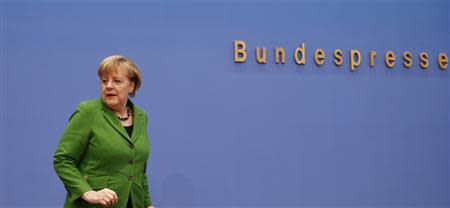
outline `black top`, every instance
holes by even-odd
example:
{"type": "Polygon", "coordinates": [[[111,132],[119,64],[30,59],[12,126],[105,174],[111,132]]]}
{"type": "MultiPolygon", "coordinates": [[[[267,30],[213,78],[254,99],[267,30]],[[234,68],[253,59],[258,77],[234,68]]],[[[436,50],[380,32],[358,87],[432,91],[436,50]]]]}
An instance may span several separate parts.
{"type": "Polygon", "coordinates": [[[125,129],[130,138],[131,138],[133,129],[133,125],[129,126],[124,126],[125,129]]]}
{"type": "MultiPolygon", "coordinates": [[[[129,126],[124,126],[125,129],[130,138],[131,138],[133,129],[133,125],[129,126]]],[[[127,202],[127,208],[132,208],[131,200],[131,196],[129,196],[129,198],[127,202]]]]}

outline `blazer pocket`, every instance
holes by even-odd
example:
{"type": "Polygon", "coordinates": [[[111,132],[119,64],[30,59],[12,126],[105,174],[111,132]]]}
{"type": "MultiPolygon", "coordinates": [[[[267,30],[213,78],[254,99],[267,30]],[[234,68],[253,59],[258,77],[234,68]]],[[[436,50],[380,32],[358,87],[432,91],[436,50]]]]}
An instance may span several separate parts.
{"type": "Polygon", "coordinates": [[[87,181],[93,190],[97,191],[107,187],[108,185],[109,176],[92,176],[87,178],[87,181]]]}

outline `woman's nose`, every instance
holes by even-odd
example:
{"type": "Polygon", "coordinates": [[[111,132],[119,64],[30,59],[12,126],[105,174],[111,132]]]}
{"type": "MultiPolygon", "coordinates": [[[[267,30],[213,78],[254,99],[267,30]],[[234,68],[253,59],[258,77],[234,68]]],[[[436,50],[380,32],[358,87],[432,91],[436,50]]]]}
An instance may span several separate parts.
{"type": "Polygon", "coordinates": [[[107,88],[113,88],[113,84],[111,80],[109,80],[106,85],[107,88]]]}

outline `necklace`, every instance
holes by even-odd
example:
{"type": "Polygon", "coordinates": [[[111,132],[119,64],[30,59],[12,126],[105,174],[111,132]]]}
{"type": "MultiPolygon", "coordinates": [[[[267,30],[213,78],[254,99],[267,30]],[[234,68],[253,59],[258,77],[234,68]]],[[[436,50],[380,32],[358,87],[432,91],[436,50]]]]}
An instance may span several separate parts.
{"type": "Polygon", "coordinates": [[[130,108],[127,107],[127,116],[125,117],[121,117],[118,115],[116,115],[119,120],[124,121],[128,120],[131,114],[130,112],[130,108]]]}

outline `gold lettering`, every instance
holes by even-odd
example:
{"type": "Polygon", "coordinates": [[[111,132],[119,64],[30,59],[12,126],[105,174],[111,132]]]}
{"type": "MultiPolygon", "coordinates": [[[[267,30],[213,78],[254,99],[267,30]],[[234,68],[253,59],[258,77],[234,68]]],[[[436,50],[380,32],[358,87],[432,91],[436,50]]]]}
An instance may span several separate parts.
{"type": "Polygon", "coordinates": [[[448,67],[448,55],[445,53],[440,53],[438,56],[438,63],[441,70],[446,70],[448,67]]]}
{"type": "Polygon", "coordinates": [[[297,65],[301,65],[300,64],[304,65],[305,63],[305,45],[303,42],[300,47],[297,47],[294,54],[294,58],[297,65]],[[298,54],[301,54],[301,59],[298,58],[298,54]]]}
{"type": "MultiPolygon", "coordinates": [[[[234,63],[243,63],[247,61],[248,55],[246,50],[247,48],[246,42],[242,40],[233,40],[234,50],[234,63]]],[[[350,49],[350,60],[349,67],[351,72],[356,71],[358,67],[360,67],[362,60],[361,52],[357,49],[350,49]]],[[[294,60],[297,65],[306,65],[306,51],[305,43],[301,43],[295,50],[294,55],[294,60]]],[[[258,64],[267,64],[267,48],[263,47],[255,47],[256,60],[258,64]]],[[[411,51],[403,51],[402,56],[402,63],[404,67],[408,69],[413,67],[415,59],[411,51]]],[[[448,53],[442,52],[438,54],[437,60],[438,66],[442,72],[448,69],[449,61],[448,53]]],[[[396,56],[395,52],[389,50],[384,53],[384,61],[386,66],[390,69],[394,68],[396,64],[396,56]]],[[[323,48],[316,48],[314,52],[314,61],[317,66],[321,66],[325,64],[326,55],[323,48]]],[[[274,51],[275,64],[285,64],[286,58],[285,48],[281,47],[276,47],[274,51]]],[[[334,58],[333,63],[340,68],[344,63],[344,54],[342,49],[336,48],[333,53],[334,58]]],[[[421,52],[419,55],[419,66],[423,69],[428,69],[430,62],[428,52],[421,52]]],[[[377,54],[376,50],[369,50],[369,66],[374,68],[377,54]]]]}
{"type": "Polygon", "coordinates": [[[281,53],[281,63],[284,64],[285,62],[285,53],[284,48],[275,48],[275,63],[278,64],[279,64],[280,60],[279,62],[280,55],[281,53]]]}
{"type": "Polygon", "coordinates": [[[376,60],[374,60],[377,53],[375,52],[377,51],[373,51],[371,50],[369,54],[370,54],[370,64],[369,62],[370,67],[374,67],[374,61],[376,60]]]}
{"type": "Polygon", "coordinates": [[[316,50],[314,56],[315,61],[316,65],[318,65],[319,66],[324,64],[325,55],[323,49],[319,48],[317,49],[316,50]]]}
{"type": "Polygon", "coordinates": [[[403,58],[404,62],[403,63],[404,67],[409,68],[412,66],[412,56],[411,52],[407,51],[403,53],[403,58]]]}
{"type": "Polygon", "coordinates": [[[391,51],[389,51],[385,53],[385,63],[388,68],[393,68],[395,66],[395,62],[396,58],[395,57],[395,53],[391,51]]]}
{"type": "Polygon", "coordinates": [[[246,43],[243,41],[239,40],[235,40],[234,43],[234,62],[238,63],[242,63],[246,61],[247,57],[246,51],[246,43]]]}
{"type": "Polygon", "coordinates": [[[335,59],[334,61],[335,65],[340,66],[343,64],[343,59],[342,57],[343,53],[341,49],[337,49],[334,51],[334,55],[335,59]]]}
{"type": "Polygon", "coordinates": [[[361,61],[361,55],[359,51],[355,49],[353,51],[353,48],[350,52],[350,69],[352,72],[356,70],[356,66],[357,67],[360,65],[361,61]],[[355,57],[356,55],[356,59],[355,61],[355,57]]]}
{"type": "Polygon", "coordinates": [[[428,58],[428,54],[426,52],[422,52],[422,54],[421,52],[419,56],[420,58],[420,66],[422,69],[426,69],[429,65],[428,58]]]}
{"type": "Polygon", "coordinates": [[[256,48],[256,58],[258,63],[261,64],[266,64],[267,59],[266,54],[266,48],[262,48],[262,58],[260,52],[260,48],[256,48]]]}

